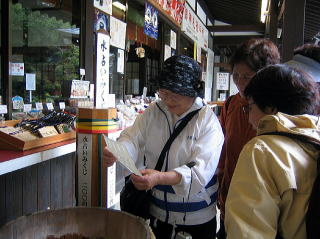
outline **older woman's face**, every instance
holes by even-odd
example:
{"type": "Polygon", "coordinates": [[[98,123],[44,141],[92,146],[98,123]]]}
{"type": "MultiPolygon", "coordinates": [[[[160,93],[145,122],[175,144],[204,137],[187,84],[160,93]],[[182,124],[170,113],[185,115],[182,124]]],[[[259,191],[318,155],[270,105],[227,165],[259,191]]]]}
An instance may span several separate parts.
{"type": "Polygon", "coordinates": [[[233,80],[237,87],[242,98],[243,96],[244,98],[244,91],[246,87],[251,80],[255,74],[255,72],[250,69],[247,64],[243,63],[237,63],[239,64],[235,64],[233,68],[233,80]]]}
{"type": "Polygon", "coordinates": [[[184,96],[177,94],[165,89],[159,89],[158,94],[159,92],[159,96],[161,99],[165,104],[170,112],[179,116],[189,110],[193,103],[195,98],[193,97],[184,96]]]}

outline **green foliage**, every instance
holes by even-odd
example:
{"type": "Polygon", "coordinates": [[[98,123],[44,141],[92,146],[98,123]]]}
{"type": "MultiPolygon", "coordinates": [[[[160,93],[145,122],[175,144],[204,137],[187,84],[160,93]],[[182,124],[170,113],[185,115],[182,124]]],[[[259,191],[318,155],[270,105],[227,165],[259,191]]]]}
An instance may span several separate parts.
{"type": "Polygon", "coordinates": [[[29,9],[25,8],[24,9],[20,3],[12,5],[13,18],[12,19],[12,26],[14,38],[14,46],[20,46],[24,45],[33,46],[61,46],[70,44],[71,42],[66,40],[70,35],[61,31],[61,29],[70,29],[76,27],[68,22],[63,22],[62,20],[58,20],[54,17],[50,17],[46,14],[44,14],[39,11],[32,11],[29,9]]]}
{"type": "MultiPolygon", "coordinates": [[[[12,5],[12,24],[13,54],[23,55],[23,61],[25,64],[25,73],[36,73],[36,90],[33,94],[33,99],[37,101],[45,101],[49,102],[61,97],[61,93],[64,81],[75,79],[79,79],[79,73],[78,75],[80,50],[79,46],[72,44],[72,35],[60,30],[65,29],[77,28],[76,26],[58,19],[49,16],[38,11],[33,11],[22,6],[18,3],[12,5]],[[14,53],[16,49],[18,53],[14,53]]],[[[25,90],[24,82],[22,77],[13,77],[13,94],[27,97],[28,93],[25,90]]]]}

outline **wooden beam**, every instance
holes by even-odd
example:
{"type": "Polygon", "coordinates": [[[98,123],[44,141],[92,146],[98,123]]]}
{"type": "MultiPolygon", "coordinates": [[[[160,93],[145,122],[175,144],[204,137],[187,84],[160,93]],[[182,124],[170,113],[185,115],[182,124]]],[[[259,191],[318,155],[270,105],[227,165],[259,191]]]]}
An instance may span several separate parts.
{"type": "Polygon", "coordinates": [[[280,12],[278,16],[278,20],[279,22],[282,17],[284,12],[285,6],[285,0],[283,0],[280,10],[280,12]]]}
{"type": "Polygon", "coordinates": [[[285,61],[291,60],[293,56],[293,52],[295,48],[304,43],[304,34],[305,12],[306,0],[297,0],[293,1],[286,1],[285,6],[283,17],[282,46],[282,61],[287,62],[285,61]]]}
{"type": "Polygon", "coordinates": [[[277,17],[277,5],[275,1],[276,0],[270,0],[269,3],[269,13],[266,20],[266,26],[265,37],[270,38],[275,44],[277,41],[277,26],[278,22],[277,17]]]}
{"type": "Polygon", "coordinates": [[[258,38],[265,37],[262,35],[258,35],[254,36],[250,35],[251,36],[214,36],[213,41],[213,45],[216,46],[234,46],[239,45],[245,41],[250,39],[253,38],[258,38]]]}
{"type": "Polygon", "coordinates": [[[254,25],[232,25],[214,26],[208,26],[208,30],[211,32],[263,32],[264,34],[265,28],[265,24],[258,24],[254,25]]]}
{"type": "Polygon", "coordinates": [[[7,1],[1,1],[2,6],[1,22],[2,26],[7,26],[2,28],[1,39],[2,45],[0,49],[1,53],[1,67],[2,71],[1,71],[0,92],[1,97],[2,95],[2,100],[1,104],[7,105],[8,109],[8,114],[6,114],[6,119],[12,119],[12,106],[11,102],[12,96],[12,77],[10,73],[10,62],[12,62],[12,33],[11,35],[12,19],[13,14],[12,11],[12,0],[7,1]]]}

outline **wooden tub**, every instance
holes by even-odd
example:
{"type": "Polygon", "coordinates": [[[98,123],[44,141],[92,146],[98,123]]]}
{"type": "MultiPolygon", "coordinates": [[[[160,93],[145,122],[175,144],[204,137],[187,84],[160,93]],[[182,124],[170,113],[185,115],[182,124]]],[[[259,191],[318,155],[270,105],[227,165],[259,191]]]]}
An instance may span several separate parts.
{"type": "Polygon", "coordinates": [[[21,217],[3,226],[0,230],[0,239],[45,239],[49,236],[53,236],[58,238],[65,235],[76,234],[88,237],[110,239],[153,239],[154,237],[150,228],[144,220],[129,214],[119,211],[100,208],[94,208],[76,207],[57,210],[51,210],[37,213],[27,216],[21,217]]]}

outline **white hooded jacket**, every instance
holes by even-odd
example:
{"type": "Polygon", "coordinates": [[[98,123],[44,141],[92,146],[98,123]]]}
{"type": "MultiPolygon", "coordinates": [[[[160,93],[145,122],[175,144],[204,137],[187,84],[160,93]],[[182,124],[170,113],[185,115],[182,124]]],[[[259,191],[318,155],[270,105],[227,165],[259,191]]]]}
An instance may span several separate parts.
{"type": "Polygon", "coordinates": [[[139,155],[144,155],[146,159],[146,167],[154,170],[159,156],[172,131],[189,112],[202,108],[190,121],[173,142],[168,153],[167,159],[165,159],[162,169],[163,172],[168,162],[167,171],[175,171],[183,176],[180,183],[171,187],[153,187],[153,193],[154,201],[151,206],[150,213],[155,217],[164,222],[167,218],[169,224],[178,224],[193,225],[205,223],[212,219],[215,215],[215,210],[216,192],[218,184],[214,175],[216,170],[224,138],[219,121],[210,107],[204,106],[200,98],[196,98],[194,103],[189,110],[179,117],[170,113],[164,103],[160,100],[150,105],[143,114],[138,116],[133,126],[128,128],[122,132],[118,141],[124,144],[135,161],[137,165],[141,165],[141,163],[144,159],[139,155]],[[186,164],[192,161],[196,164],[190,169],[186,164]],[[183,219],[186,213],[185,222],[183,219]]]}

